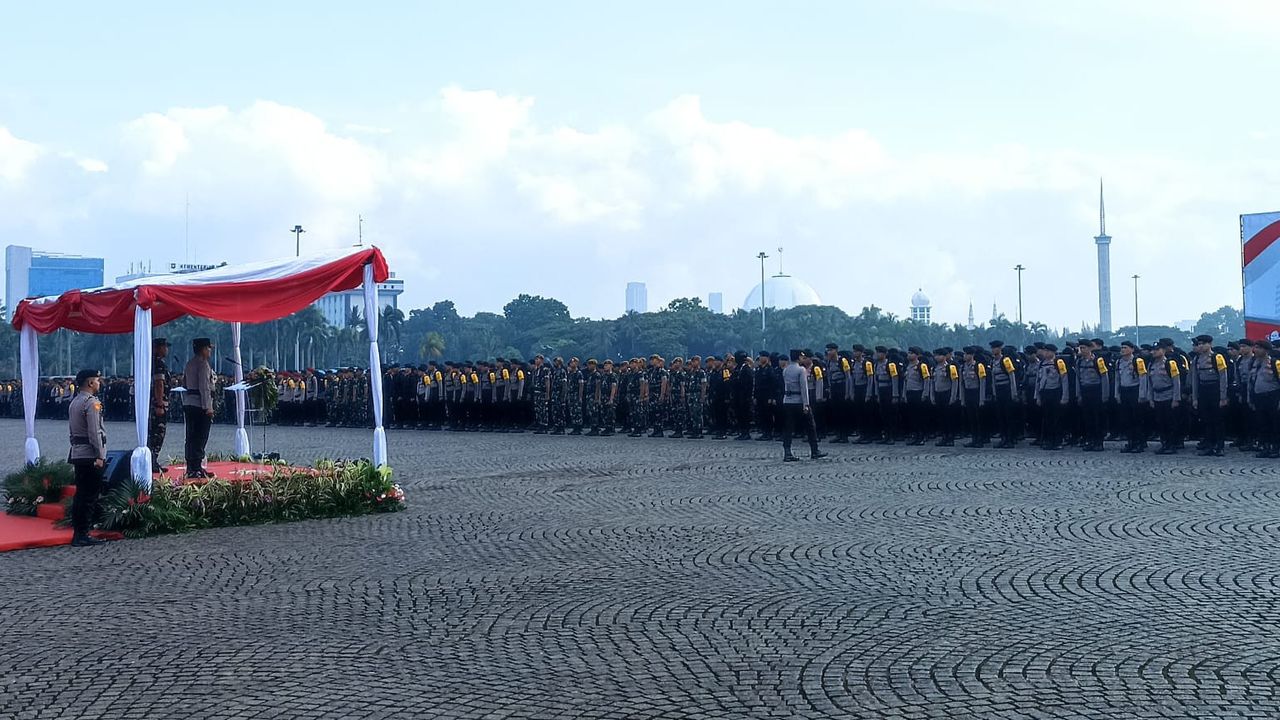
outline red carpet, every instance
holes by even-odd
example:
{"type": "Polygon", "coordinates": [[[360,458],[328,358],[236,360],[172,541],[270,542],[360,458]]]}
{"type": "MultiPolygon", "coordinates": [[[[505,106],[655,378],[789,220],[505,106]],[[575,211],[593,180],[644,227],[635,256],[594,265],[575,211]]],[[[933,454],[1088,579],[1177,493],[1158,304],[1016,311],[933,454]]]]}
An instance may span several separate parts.
{"type": "MultiPolygon", "coordinates": [[[[53,524],[64,516],[60,504],[48,503],[37,506],[38,517],[15,516],[0,512],[0,552],[24,549],[69,545],[72,537],[71,529],[56,529],[53,524]]],[[[221,480],[250,479],[259,475],[268,475],[277,470],[306,473],[307,469],[276,467],[251,463],[225,462],[210,462],[206,468],[221,480]]],[[[182,479],[186,469],[180,465],[172,467],[156,478],[182,479]]],[[[95,533],[94,536],[106,539],[120,539],[117,533],[95,533]]],[[[68,495],[74,494],[74,488],[68,488],[68,495]]],[[[192,482],[205,482],[200,479],[192,482]]]]}
{"type": "Polygon", "coordinates": [[[73,532],[69,529],[56,529],[50,520],[37,517],[22,517],[0,513],[0,552],[32,548],[57,546],[70,544],[73,532]]]}

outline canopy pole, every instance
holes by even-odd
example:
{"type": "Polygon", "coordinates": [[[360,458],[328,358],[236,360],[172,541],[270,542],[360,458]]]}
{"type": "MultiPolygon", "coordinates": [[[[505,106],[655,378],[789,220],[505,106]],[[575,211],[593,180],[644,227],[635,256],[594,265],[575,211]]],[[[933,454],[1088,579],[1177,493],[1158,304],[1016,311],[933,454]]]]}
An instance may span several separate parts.
{"type": "Polygon", "coordinates": [[[35,418],[39,393],[39,360],[38,337],[36,330],[30,323],[23,323],[20,335],[20,368],[22,387],[22,394],[26,436],[24,451],[27,464],[36,464],[41,456],[39,444],[35,435],[35,418]]]}
{"type": "Polygon", "coordinates": [[[375,467],[387,466],[387,446],[382,414],[383,410],[383,394],[382,375],[378,339],[379,309],[373,263],[364,265],[364,278],[365,322],[369,339],[370,377],[372,412],[375,423],[373,457],[375,467]]]}
{"type": "Polygon", "coordinates": [[[134,367],[135,389],[134,397],[137,446],[130,457],[131,478],[147,493],[151,491],[153,460],[151,451],[148,445],[152,375],[152,310],[135,304],[134,333],[134,367]]]}
{"type": "MultiPolygon", "coordinates": [[[[237,428],[235,438],[235,454],[239,457],[245,457],[250,455],[250,447],[249,438],[245,427],[246,405],[246,392],[242,387],[235,392],[236,404],[236,416],[237,428]]],[[[244,376],[241,353],[241,336],[242,326],[240,322],[231,322],[231,327],[233,351],[232,359],[234,363],[233,371],[235,385],[243,386],[244,376]]]]}

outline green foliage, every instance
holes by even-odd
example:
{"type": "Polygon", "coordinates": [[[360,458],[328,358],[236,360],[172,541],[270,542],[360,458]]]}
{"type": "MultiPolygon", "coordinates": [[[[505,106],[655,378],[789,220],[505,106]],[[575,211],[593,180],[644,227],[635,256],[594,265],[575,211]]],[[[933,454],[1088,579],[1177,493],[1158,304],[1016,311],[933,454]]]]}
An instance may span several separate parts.
{"type": "Polygon", "coordinates": [[[74,468],[66,462],[50,462],[41,457],[35,465],[29,465],[5,477],[3,487],[6,498],[5,507],[7,512],[14,515],[35,516],[38,503],[60,502],[63,489],[74,484],[74,468]]]}
{"type": "Polygon", "coordinates": [[[114,489],[101,502],[101,529],[123,533],[126,537],[142,537],[210,528],[347,516],[398,511],[404,508],[404,492],[392,481],[390,468],[376,468],[368,461],[352,462],[325,461],[312,471],[283,470],[268,476],[237,478],[221,478],[199,483],[164,480],[155,483],[149,496],[136,483],[130,482],[114,489]]]}
{"type": "Polygon", "coordinates": [[[1193,329],[1191,335],[1197,335],[1206,334],[1214,337],[1218,344],[1224,345],[1229,341],[1244,337],[1245,331],[1244,317],[1241,311],[1229,306],[1225,306],[1215,311],[1202,314],[1193,329]]]}

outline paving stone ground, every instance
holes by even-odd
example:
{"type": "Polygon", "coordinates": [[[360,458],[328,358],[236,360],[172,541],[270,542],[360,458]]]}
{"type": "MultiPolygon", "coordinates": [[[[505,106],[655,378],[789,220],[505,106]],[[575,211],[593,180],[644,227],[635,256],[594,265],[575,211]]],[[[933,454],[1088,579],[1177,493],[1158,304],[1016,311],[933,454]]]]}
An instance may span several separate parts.
{"type": "MultiPolygon", "coordinates": [[[[0,718],[1139,718],[1280,717],[1280,464],[1234,455],[1221,459],[954,449],[836,446],[829,461],[783,464],[773,443],[390,432],[391,455],[411,507],[395,515],[211,531],[82,549],[67,548],[0,554],[0,718]]],[[[338,429],[271,429],[270,442],[291,458],[368,455],[369,434],[338,429]]],[[[0,460],[14,466],[21,460],[21,423],[0,421],[0,460]]],[[[47,454],[63,452],[64,429],[46,422],[40,432],[47,454]]],[[[131,445],[132,427],[112,426],[113,447],[131,445]]],[[[230,430],[218,427],[211,448],[229,449],[230,430]]]]}

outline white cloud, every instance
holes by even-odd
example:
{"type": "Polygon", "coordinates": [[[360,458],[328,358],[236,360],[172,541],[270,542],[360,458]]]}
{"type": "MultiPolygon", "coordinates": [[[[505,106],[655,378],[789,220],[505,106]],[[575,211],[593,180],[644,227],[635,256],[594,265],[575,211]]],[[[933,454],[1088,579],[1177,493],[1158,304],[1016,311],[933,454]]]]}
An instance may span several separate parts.
{"type": "Polygon", "coordinates": [[[7,128],[0,126],[0,179],[13,183],[20,182],[25,176],[28,170],[43,154],[43,149],[37,144],[15,137],[7,128]]]}
{"type": "MultiPolygon", "coordinates": [[[[806,136],[743,121],[708,117],[698,96],[684,95],[649,113],[595,128],[539,123],[533,98],[448,87],[408,127],[331,129],[324,119],[302,109],[263,100],[238,109],[218,106],[150,112],[122,126],[116,146],[80,149],[88,154],[53,153],[0,129],[0,202],[6,227],[33,232],[63,250],[67,223],[82,222],[74,234],[105,254],[161,262],[172,259],[190,197],[193,242],[218,259],[293,252],[288,227],[301,222],[310,247],[350,244],[355,238],[357,213],[368,218],[366,240],[386,247],[409,286],[410,305],[453,297],[464,311],[493,310],[519,291],[561,296],[579,316],[616,314],[626,280],[648,280],[654,307],[673,297],[723,291],[731,305],[746,295],[758,274],[755,251],[786,245],[788,270],[810,282],[824,298],[854,312],[872,302],[902,316],[911,292],[922,286],[934,298],[937,319],[962,322],[971,298],[981,319],[995,300],[1011,317],[1016,309],[1014,263],[1027,264],[1026,316],[1058,326],[1093,317],[1093,247],[1097,175],[1106,173],[1112,210],[1114,286],[1134,271],[1175,286],[1209,275],[1212,300],[1174,294],[1165,313],[1182,317],[1239,293],[1229,230],[1238,204],[1263,203],[1277,173],[1260,161],[1243,160],[1208,171],[1179,155],[1094,157],[1076,149],[1011,144],[926,154],[895,148],[862,127],[806,136]],[[1205,253],[1216,261],[1188,261],[1205,253]]],[[[1128,312],[1117,291],[1116,316],[1128,312]]]]}

